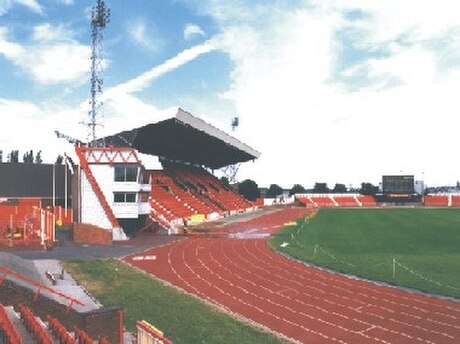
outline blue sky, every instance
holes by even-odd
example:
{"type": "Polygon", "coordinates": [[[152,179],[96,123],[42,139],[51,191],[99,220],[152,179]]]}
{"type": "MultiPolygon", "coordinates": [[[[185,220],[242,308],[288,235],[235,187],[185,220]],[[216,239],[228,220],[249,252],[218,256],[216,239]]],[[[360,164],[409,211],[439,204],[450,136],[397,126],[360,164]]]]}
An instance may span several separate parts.
{"type": "MultiPolygon", "coordinates": [[[[234,135],[262,153],[260,160],[242,166],[239,178],[253,178],[263,187],[273,182],[289,188],[296,182],[310,188],[315,182],[340,183],[356,185],[363,181],[378,183],[383,174],[412,173],[430,185],[452,184],[460,179],[457,138],[459,125],[458,94],[460,87],[460,6],[456,0],[425,1],[311,0],[273,1],[161,0],[107,0],[111,13],[111,20],[105,32],[104,45],[105,68],[104,79],[105,101],[100,135],[110,134],[174,115],[178,106],[229,132],[231,118],[239,115],[241,124],[234,135]]],[[[0,0],[0,147],[5,153],[12,149],[42,149],[46,161],[53,161],[57,154],[73,149],[67,143],[54,137],[53,131],[57,129],[72,136],[86,138],[85,128],[77,123],[86,119],[88,109],[90,36],[89,13],[95,1],[57,0],[0,0]]]]}

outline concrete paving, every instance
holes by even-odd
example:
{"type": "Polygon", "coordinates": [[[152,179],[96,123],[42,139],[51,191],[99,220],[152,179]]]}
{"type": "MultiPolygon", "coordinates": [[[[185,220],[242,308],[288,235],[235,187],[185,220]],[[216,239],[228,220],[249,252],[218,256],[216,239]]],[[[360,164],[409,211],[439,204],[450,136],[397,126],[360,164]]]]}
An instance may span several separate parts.
{"type": "Polygon", "coordinates": [[[12,270],[28,277],[39,282],[42,282],[42,279],[40,275],[36,270],[34,262],[30,260],[21,258],[15,254],[10,253],[0,252],[0,266],[3,266],[12,270]]]}
{"type": "MultiPolygon", "coordinates": [[[[54,284],[50,278],[45,278],[46,282],[44,284],[59,292],[83,303],[84,307],[75,303],[72,307],[79,312],[85,312],[100,308],[103,306],[90,296],[85,289],[77,284],[70,274],[65,271],[58,260],[48,259],[44,259],[40,260],[35,260],[34,263],[38,272],[41,276],[45,276],[48,273],[55,277],[56,284],[54,284]]],[[[44,292],[42,293],[62,304],[69,305],[69,301],[54,294],[44,292]]]]}
{"type": "Polygon", "coordinates": [[[35,260],[40,259],[54,259],[61,260],[82,259],[86,260],[91,259],[118,258],[133,253],[143,251],[150,247],[160,246],[182,238],[178,236],[148,235],[148,234],[130,240],[117,243],[111,246],[85,245],[77,244],[65,240],[59,241],[55,247],[48,251],[23,251],[19,250],[14,252],[14,254],[22,258],[35,260]]]}

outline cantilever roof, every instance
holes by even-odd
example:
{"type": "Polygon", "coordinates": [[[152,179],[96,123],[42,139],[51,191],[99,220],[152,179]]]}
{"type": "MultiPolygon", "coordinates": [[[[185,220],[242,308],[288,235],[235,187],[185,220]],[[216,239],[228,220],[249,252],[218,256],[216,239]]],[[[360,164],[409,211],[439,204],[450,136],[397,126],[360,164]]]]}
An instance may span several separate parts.
{"type": "Polygon", "coordinates": [[[175,117],[110,136],[103,139],[106,145],[121,146],[129,145],[142,153],[157,156],[171,160],[187,162],[202,165],[214,169],[242,162],[253,160],[259,157],[260,153],[233,137],[185,111],[179,108],[175,117]]]}

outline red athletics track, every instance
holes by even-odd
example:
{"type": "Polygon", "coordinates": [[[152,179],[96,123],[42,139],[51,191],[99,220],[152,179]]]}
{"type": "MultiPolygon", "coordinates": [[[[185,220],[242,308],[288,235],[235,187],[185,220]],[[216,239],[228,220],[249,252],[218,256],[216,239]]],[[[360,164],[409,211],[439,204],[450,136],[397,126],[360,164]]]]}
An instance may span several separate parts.
{"type": "MultiPolygon", "coordinates": [[[[443,343],[460,343],[460,303],[408,292],[404,290],[374,284],[331,273],[290,260],[272,251],[267,245],[265,239],[241,239],[202,237],[193,237],[146,251],[145,255],[156,255],[157,259],[153,261],[132,260],[136,255],[126,256],[125,261],[208,301],[271,329],[295,341],[306,343],[416,343],[420,344],[443,343]]],[[[276,231],[285,223],[306,214],[307,209],[287,208],[251,220],[222,227],[219,231],[255,233],[276,231]]]]}

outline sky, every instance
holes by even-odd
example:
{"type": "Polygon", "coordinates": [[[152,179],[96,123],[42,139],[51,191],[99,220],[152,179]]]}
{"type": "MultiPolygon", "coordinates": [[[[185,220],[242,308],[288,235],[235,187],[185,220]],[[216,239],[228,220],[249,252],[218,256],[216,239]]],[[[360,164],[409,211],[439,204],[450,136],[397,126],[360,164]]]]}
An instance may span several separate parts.
{"type": "MultiPolygon", "coordinates": [[[[287,0],[283,1],[243,0],[106,0],[112,14],[103,39],[104,73],[104,104],[101,110],[97,135],[104,136],[174,116],[179,107],[229,133],[260,152],[261,158],[240,166],[239,179],[252,178],[262,187],[275,183],[287,188],[297,183],[309,188],[317,182],[326,182],[332,188],[336,182],[357,187],[362,182],[380,183],[382,174],[412,174],[430,186],[455,184],[460,178],[459,144],[460,114],[460,2],[456,0],[287,0]],[[232,132],[231,119],[239,117],[240,126],[232,132]]],[[[0,147],[4,156],[13,149],[41,151],[45,162],[54,162],[58,154],[72,153],[72,145],[54,135],[55,130],[86,141],[88,130],[82,123],[88,120],[90,65],[90,12],[96,0],[0,0],[0,147]]]]}

